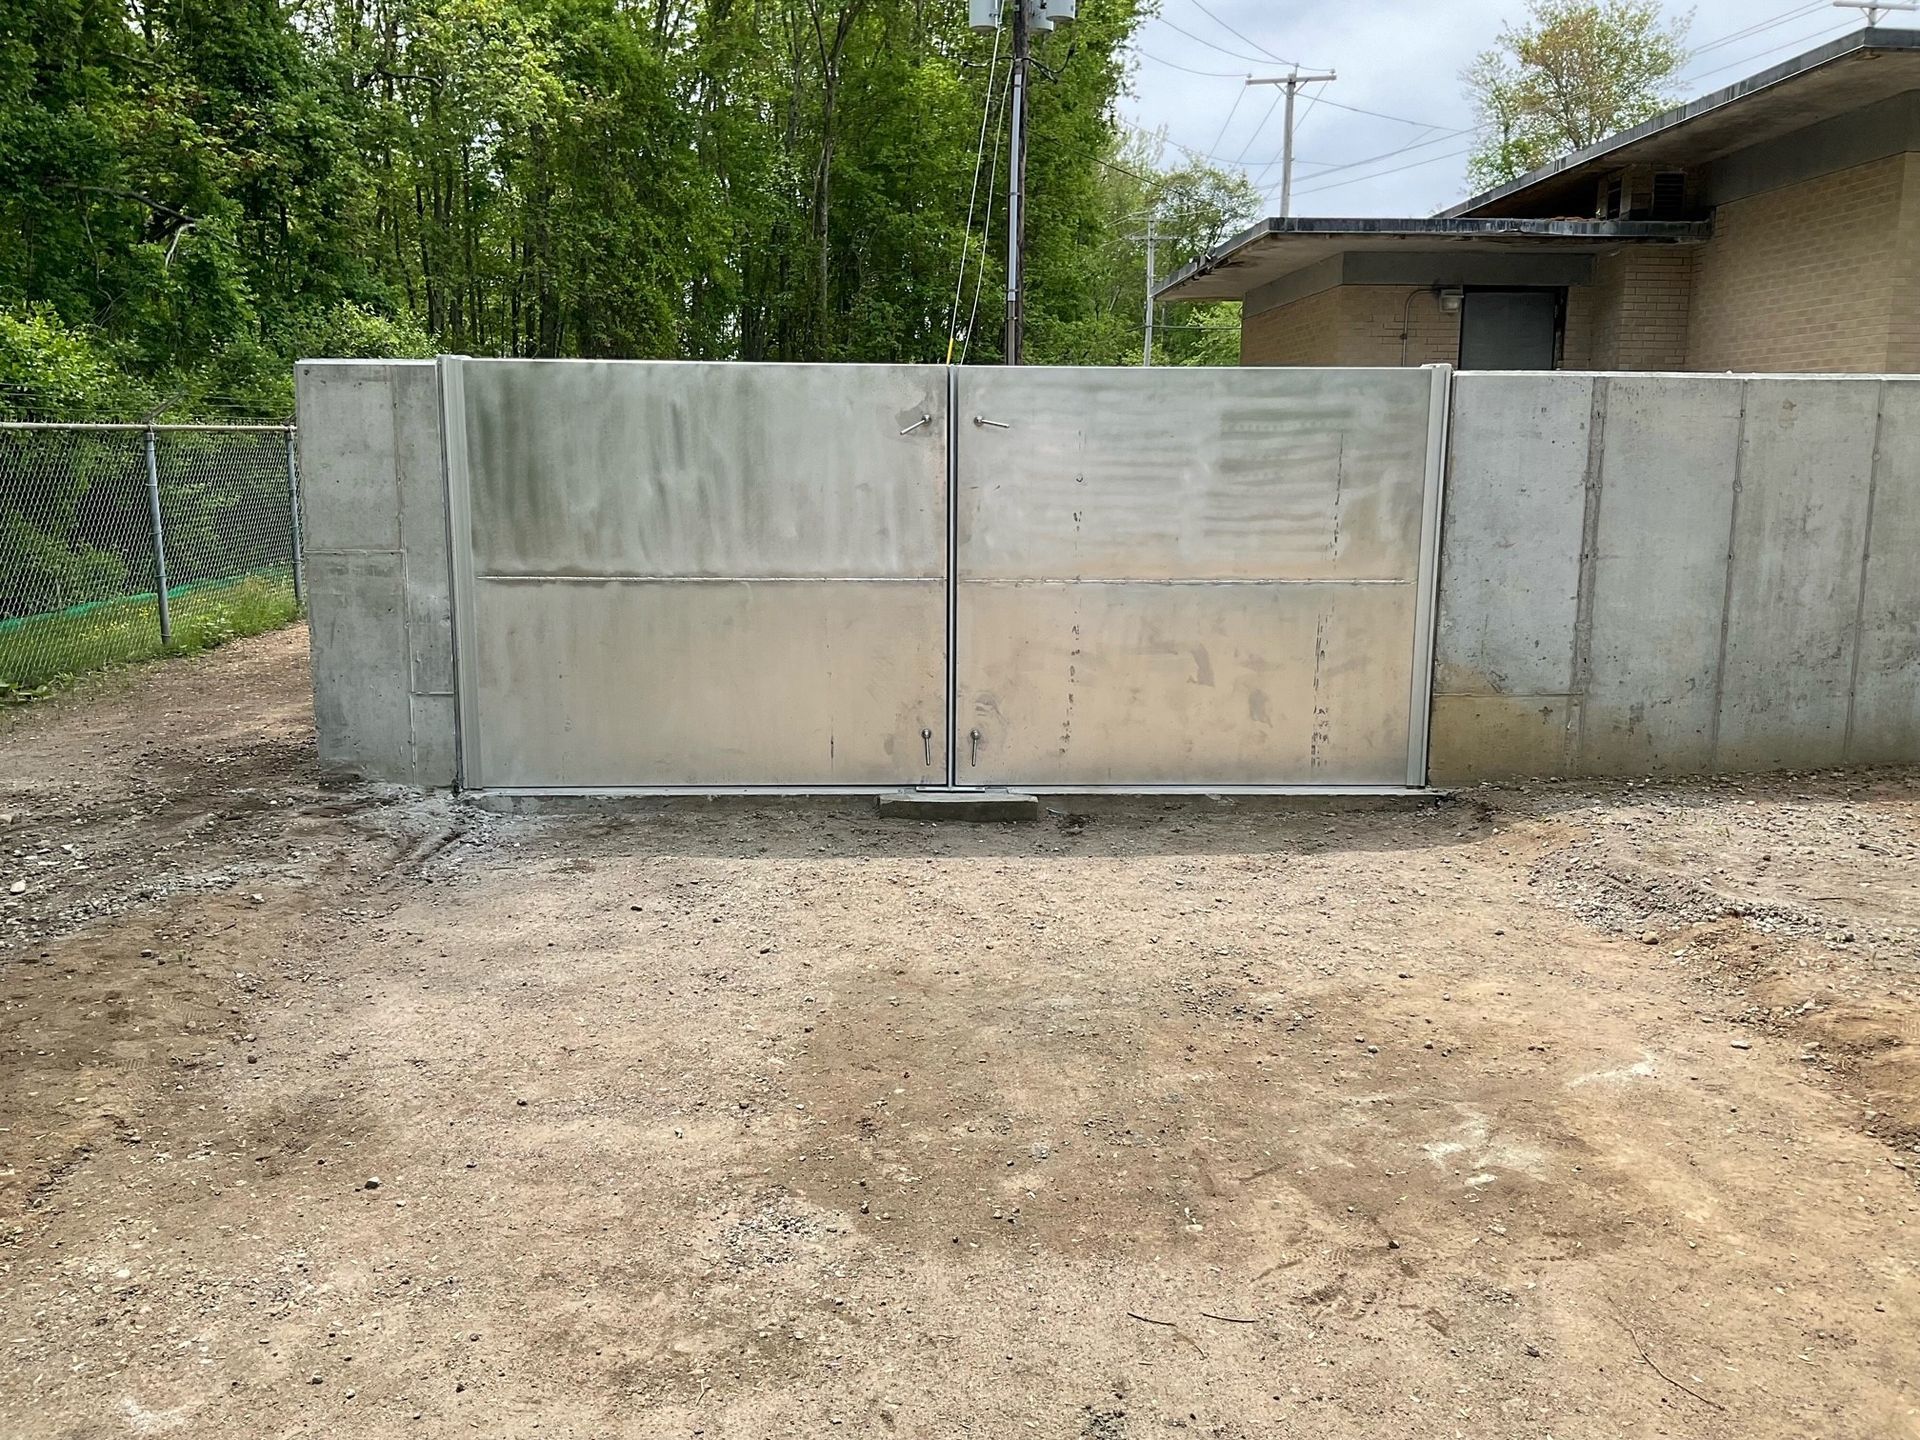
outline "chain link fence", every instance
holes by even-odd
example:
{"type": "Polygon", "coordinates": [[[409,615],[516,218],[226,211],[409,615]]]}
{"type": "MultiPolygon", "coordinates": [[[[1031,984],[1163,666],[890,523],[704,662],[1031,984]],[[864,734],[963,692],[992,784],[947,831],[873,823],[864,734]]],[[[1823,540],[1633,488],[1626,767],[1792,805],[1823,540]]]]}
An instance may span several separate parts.
{"type": "Polygon", "coordinates": [[[294,430],[285,426],[95,425],[0,422],[0,699],[28,698],[76,674],[120,662],[193,651],[285,624],[303,608],[294,430]]]}

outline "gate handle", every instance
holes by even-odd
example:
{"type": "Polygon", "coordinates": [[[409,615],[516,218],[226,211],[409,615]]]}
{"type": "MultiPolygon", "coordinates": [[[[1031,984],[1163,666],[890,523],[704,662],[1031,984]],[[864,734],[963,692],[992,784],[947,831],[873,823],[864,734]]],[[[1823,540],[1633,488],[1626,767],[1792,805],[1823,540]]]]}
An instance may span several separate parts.
{"type": "Polygon", "coordinates": [[[976,728],[970,731],[970,765],[977,766],[978,749],[982,737],[980,730],[976,728]]]}
{"type": "Polygon", "coordinates": [[[976,427],[986,427],[1007,429],[1011,426],[1006,422],[1002,422],[975,415],[972,420],[976,427]]]}
{"type": "Polygon", "coordinates": [[[903,436],[931,423],[933,416],[929,413],[923,413],[918,420],[898,432],[903,436]]]}
{"type": "Polygon", "coordinates": [[[921,732],[926,767],[930,769],[932,764],[931,751],[931,740],[932,732],[930,728],[923,728],[921,732]]]}

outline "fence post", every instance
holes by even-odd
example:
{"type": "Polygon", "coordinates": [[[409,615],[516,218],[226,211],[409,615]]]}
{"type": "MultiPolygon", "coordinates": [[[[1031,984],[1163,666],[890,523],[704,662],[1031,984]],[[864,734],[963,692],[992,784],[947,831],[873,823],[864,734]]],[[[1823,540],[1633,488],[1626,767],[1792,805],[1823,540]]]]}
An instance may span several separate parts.
{"type": "Polygon", "coordinates": [[[296,448],[296,429],[288,426],[285,436],[292,560],[292,579],[294,596],[297,607],[303,604],[304,582],[302,553],[303,541],[301,525],[296,448]]]}
{"type": "Polygon", "coordinates": [[[171,645],[172,630],[165,547],[157,464],[156,431],[150,424],[145,431],[145,450],[151,522],[156,564],[156,590],[160,635],[163,648],[171,645]]]}

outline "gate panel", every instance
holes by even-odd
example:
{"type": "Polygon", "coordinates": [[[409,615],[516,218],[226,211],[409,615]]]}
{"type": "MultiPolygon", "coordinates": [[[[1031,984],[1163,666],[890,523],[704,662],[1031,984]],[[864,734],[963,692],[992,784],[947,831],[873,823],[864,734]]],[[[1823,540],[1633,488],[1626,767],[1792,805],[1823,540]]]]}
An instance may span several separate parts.
{"type": "Polygon", "coordinates": [[[946,774],[947,383],[942,367],[444,360],[458,598],[463,783],[469,786],[556,788],[891,785],[939,782],[946,774]]]}
{"type": "Polygon", "coordinates": [[[958,378],[956,729],[961,783],[1026,785],[1402,785],[1424,781],[1426,698],[1445,370],[963,369],[958,378]]]}

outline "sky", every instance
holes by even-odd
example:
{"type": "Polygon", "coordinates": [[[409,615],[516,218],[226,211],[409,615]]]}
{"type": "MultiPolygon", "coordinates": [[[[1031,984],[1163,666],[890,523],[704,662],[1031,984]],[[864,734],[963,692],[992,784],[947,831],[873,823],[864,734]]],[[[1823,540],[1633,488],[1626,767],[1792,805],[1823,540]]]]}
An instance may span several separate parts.
{"type": "MultiPolygon", "coordinates": [[[[1334,217],[1425,216],[1466,197],[1465,162],[1473,115],[1459,80],[1460,71],[1495,41],[1502,25],[1524,17],[1522,0],[1163,0],[1160,14],[1140,27],[1130,96],[1121,105],[1122,120],[1147,132],[1165,131],[1168,163],[1185,147],[1243,169],[1266,194],[1265,213],[1278,213],[1282,119],[1279,87],[1245,87],[1246,76],[1285,74],[1284,60],[1339,76],[1335,82],[1302,89],[1296,125],[1293,213],[1334,217]]],[[[1694,55],[1676,87],[1682,100],[1704,95],[1865,24],[1862,10],[1834,8],[1827,0],[1698,0],[1692,7],[1666,0],[1669,17],[1694,13],[1688,33],[1694,55]]],[[[1920,14],[1890,14],[1883,25],[1913,25],[1920,14]]]]}

